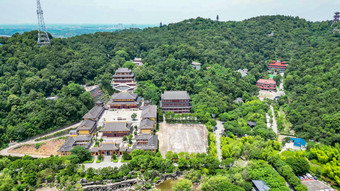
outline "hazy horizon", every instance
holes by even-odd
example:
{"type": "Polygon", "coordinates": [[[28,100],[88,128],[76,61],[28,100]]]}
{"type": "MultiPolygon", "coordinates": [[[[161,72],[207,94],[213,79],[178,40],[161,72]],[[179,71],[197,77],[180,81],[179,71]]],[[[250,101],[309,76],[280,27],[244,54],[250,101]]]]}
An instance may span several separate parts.
{"type": "MultiPolygon", "coordinates": [[[[340,0],[288,0],[284,1],[276,0],[211,0],[190,0],[184,1],[176,0],[168,1],[146,0],[142,1],[138,0],[118,0],[114,1],[106,0],[61,0],[57,1],[47,0],[41,0],[41,5],[44,12],[45,22],[47,25],[56,24],[71,24],[75,25],[84,24],[88,25],[93,24],[158,24],[161,22],[165,24],[179,22],[186,19],[199,17],[215,19],[218,14],[221,21],[239,21],[259,16],[272,15],[298,16],[309,21],[323,21],[332,19],[335,11],[339,11],[340,7],[340,0]]],[[[36,1],[18,0],[0,0],[0,7],[7,7],[0,12],[0,25],[11,24],[16,24],[20,25],[37,23],[36,8],[36,1]]]]}

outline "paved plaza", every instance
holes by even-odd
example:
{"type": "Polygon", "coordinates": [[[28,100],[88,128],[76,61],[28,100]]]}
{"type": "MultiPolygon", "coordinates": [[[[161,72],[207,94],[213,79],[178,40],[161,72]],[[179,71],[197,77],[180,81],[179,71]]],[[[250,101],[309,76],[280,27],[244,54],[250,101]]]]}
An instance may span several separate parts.
{"type": "Polygon", "coordinates": [[[139,126],[142,110],[136,109],[120,109],[116,110],[105,110],[100,119],[98,122],[98,126],[103,126],[104,122],[107,121],[123,121],[132,122],[133,126],[139,126]],[[136,120],[133,121],[131,117],[131,115],[134,113],[138,114],[137,115],[136,120]]]}
{"type": "Polygon", "coordinates": [[[118,162],[112,162],[111,160],[111,156],[104,156],[104,160],[100,163],[96,163],[97,157],[99,156],[94,156],[95,158],[94,157],[94,162],[92,163],[85,163],[84,165],[86,169],[88,168],[101,169],[99,168],[110,167],[114,167],[112,168],[117,167],[117,168],[121,167],[124,164],[126,163],[122,163],[121,160],[122,156],[119,156],[119,158],[118,162]]]}
{"type": "Polygon", "coordinates": [[[201,124],[170,124],[164,122],[160,124],[160,129],[158,133],[159,139],[159,149],[163,157],[169,151],[177,153],[183,152],[194,153],[206,153],[208,146],[208,142],[207,138],[208,134],[207,128],[201,124]]]}

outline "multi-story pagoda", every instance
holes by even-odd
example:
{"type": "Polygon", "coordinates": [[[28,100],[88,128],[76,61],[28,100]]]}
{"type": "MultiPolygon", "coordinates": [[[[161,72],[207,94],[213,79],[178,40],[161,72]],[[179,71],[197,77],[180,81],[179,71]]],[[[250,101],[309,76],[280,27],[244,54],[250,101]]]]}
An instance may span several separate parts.
{"type": "Polygon", "coordinates": [[[134,90],[136,86],[134,73],[130,70],[132,69],[124,68],[118,68],[113,76],[113,78],[111,84],[111,85],[115,90],[120,91],[132,91],[134,90]]]}
{"type": "Polygon", "coordinates": [[[161,95],[161,106],[160,106],[163,112],[171,111],[175,113],[190,113],[191,106],[190,103],[190,97],[187,91],[165,91],[164,94],[161,95]]]}

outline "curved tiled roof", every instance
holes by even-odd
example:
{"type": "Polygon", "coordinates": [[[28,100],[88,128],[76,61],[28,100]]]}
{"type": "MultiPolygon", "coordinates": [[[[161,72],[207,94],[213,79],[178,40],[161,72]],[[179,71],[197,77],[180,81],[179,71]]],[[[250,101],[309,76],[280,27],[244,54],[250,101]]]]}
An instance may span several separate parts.
{"type": "Polygon", "coordinates": [[[190,99],[190,97],[188,93],[186,92],[188,91],[165,91],[164,94],[161,95],[161,98],[164,100],[168,100],[166,99],[172,100],[176,100],[176,99],[180,100],[185,99],[190,99]]]}

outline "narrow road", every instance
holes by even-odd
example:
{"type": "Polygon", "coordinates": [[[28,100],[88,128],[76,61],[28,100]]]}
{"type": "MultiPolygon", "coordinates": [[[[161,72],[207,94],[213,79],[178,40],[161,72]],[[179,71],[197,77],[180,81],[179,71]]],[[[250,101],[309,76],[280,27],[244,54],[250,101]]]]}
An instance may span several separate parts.
{"type": "Polygon", "coordinates": [[[217,120],[216,122],[217,122],[216,128],[217,128],[214,132],[214,134],[216,138],[216,142],[217,152],[218,158],[221,162],[222,160],[222,156],[220,142],[221,144],[220,140],[222,132],[223,134],[224,128],[224,127],[221,121],[217,120]]]}
{"type": "Polygon", "coordinates": [[[282,77],[282,78],[280,82],[280,89],[282,92],[284,88],[283,87],[283,83],[284,73],[280,73],[280,74],[282,77]]]}
{"type": "Polygon", "coordinates": [[[66,127],[61,129],[57,131],[52,132],[48,134],[47,134],[37,137],[21,142],[12,145],[0,151],[0,155],[5,156],[9,156],[9,155],[17,157],[22,157],[26,155],[28,155],[34,158],[47,158],[50,156],[34,155],[28,154],[10,153],[8,151],[13,148],[27,144],[34,144],[44,142],[54,139],[58,138],[56,137],[44,140],[38,141],[36,141],[34,140],[43,137],[48,136],[61,131],[69,129],[74,128],[80,125],[80,123],[76,123],[76,124],[70,126],[66,126],[66,127]]]}
{"type": "Polygon", "coordinates": [[[273,124],[271,126],[273,130],[276,134],[277,136],[278,132],[277,126],[276,119],[273,107],[271,104],[270,107],[272,112],[273,120],[273,124]]]}

